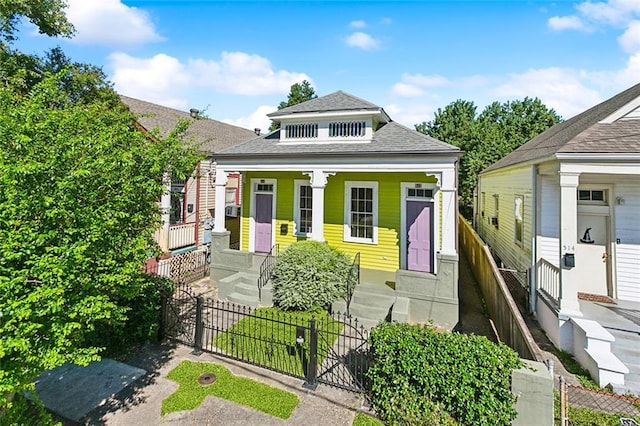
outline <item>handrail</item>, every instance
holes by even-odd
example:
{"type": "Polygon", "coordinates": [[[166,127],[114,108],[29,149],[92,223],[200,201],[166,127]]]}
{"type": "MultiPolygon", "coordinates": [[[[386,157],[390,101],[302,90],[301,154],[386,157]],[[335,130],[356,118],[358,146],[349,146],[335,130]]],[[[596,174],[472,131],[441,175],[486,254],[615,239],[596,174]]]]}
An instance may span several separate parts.
{"type": "Polygon", "coordinates": [[[544,292],[549,297],[553,300],[557,308],[560,295],[559,277],[560,273],[559,268],[543,258],[540,258],[537,263],[537,274],[538,288],[544,292]]]}
{"type": "Polygon", "coordinates": [[[356,287],[360,282],[360,251],[355,256],[352,266],[350,268],[349,273],[346,284],[347,284],[345,298],[347,315],[350,315],[349,311],[350,307],[351,300],[356,287]]]}
{"type": "Polygon", "coordinates": [[[258,279],[258,290],[259,300],[262,300],[261,296],[261,292],[262,288],[266,285],[271,278],[276,262],[276,258],[278,254],[279,249],[279,245],[275,243],[271,248],[269,252],[264,260],[260,266],[260,275],[258,279]]]}

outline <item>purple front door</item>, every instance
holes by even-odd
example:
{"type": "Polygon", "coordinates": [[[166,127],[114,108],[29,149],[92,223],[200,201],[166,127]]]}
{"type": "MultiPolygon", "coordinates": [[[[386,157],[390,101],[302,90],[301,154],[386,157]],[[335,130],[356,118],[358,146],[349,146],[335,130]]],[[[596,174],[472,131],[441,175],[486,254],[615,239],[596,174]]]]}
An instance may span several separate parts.
{"type": "Polygon", "coordinates": [[[407,269],[412,271],[433,272],[433,203],[422,201],[406,201],[407,246],[407,269]]]}
{"type": "Polygon", "coordinates": [[[272,206],[273,198],[272,194],[255,194],[255,252],[259,252],[266,253],[270,252],[272,244],[272,206]]]}

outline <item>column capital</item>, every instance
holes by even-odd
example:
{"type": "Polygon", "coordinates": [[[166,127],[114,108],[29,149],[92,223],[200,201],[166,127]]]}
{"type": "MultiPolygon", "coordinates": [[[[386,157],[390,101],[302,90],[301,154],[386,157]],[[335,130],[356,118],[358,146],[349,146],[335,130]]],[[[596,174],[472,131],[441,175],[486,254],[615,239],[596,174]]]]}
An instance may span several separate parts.
{"type": "Polygon", "coordinates": [[[226,185],[228,181],[228,172],[224,170],[216,169],[215,174],[215,185],[218,186],[226,186],[226,185]]]}
{"type": "Polygon", "coordinates": [[[572,172],[565,172],[561,171],[559,172],[560,182],[560,186],[563,187],[577,187],[579,183],[579,179],[580,173],[572,172]]]}
{"type": "Polygon", "coordinates": [[[330,176],[334,176],[337,172],[333,172],[318,170],[314,170],[310,171],[303,171],[302,173],[310,177],[310,183],[312,188],[324,188],[327,184],[327,178],[330,176]]]}

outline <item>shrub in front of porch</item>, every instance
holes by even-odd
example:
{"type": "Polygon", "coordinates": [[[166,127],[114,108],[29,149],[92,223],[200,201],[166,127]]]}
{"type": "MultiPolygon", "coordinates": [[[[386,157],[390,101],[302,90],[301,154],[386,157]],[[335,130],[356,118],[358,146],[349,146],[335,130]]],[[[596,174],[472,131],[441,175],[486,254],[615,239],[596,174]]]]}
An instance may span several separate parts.
{"type": "Polygon", "coordinates": [[[508,425],[517,415],[515,408],[516,397],[511,391],[511,372],[522,365],[519,355],[504,344],[495,344],[482,336],[443,332],[429,326],[425,327],[403,323],[382,323],[373,329],[370,336],[372,365],[366,374],[371,381],[371,397],[372,407],[386,424],[465,424],[508,425]]]}
{"type": "Polygon", "coordinates": [[[284,310],[306,311],[317,307],[326,308],[332,303],[345,295],[347,279],[351,265],[351,258],[337,249],[316,241],[301,241],[292,244],[279,255],[274,271],[273,284],[273,298],[274,304],[284,310]]]}

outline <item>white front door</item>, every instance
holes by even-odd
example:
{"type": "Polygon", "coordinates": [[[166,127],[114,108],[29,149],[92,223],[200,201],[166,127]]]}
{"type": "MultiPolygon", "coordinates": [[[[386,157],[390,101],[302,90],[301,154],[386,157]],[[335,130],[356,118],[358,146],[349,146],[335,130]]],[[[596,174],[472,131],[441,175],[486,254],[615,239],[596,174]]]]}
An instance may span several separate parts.
{"type": "Polygon", "coordinates": [[[577,275],[578,291],[586,293],[609,296],[613,296],[608,285],[608,275],[610,260],[610,256],[609,249],[610,245],[609,236],[609,216],[592,214],[578,214],[577,221],[577,227],[578,239],[575,253],[576,271],[577,275]]]}

